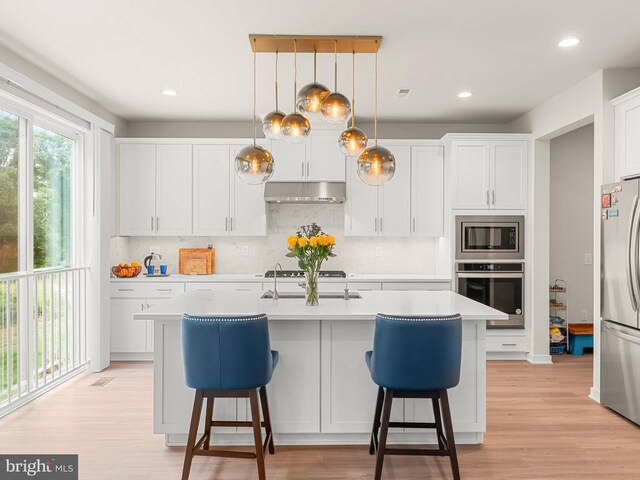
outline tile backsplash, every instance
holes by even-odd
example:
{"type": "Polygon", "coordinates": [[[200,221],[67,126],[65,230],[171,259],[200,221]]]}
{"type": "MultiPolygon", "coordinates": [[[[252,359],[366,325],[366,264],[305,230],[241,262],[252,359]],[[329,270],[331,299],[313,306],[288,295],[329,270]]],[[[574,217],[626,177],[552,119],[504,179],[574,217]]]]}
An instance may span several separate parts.
{"type": "Polygon", "coordinates": [[[216,273],[257,273],[272,269],[276,262],[280,262],[284,269],[297,269],[296,260],[284,257],[287,252],[286,239],[297,230],[300,225],[315,222],[323,227],[324,231],[335,236],[337,257],[327,260],[323,265],[324,269],[344,270],[350,273],[437,273],[438,238],[406,238],[344,237],[344,205],[333,205],[269,204],[267,208],[267,235],[263,237],[113,237],[110,244],[112,263],[141,260],[149,254],[151,246],[158,247],[170,272],[178,272],[178,248],[205,247],[212,243],[216,251],[216,273]],[[243,256],[243,247],[248,247],[248,256],[243,256]]]}

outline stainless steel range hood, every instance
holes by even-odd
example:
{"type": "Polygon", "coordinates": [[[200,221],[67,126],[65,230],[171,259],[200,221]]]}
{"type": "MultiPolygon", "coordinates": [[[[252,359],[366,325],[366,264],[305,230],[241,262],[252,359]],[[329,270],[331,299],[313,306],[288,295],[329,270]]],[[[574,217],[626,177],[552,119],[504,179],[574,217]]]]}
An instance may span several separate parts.
{"type": "Polygon", "coordinates": [[[346,199],[346,186],[344,182],[269,182],[265,184],[264,197],[266,202],[271,203],[298,203],[307,204],[324,203],[335,204],[344,203],[346,199]]]}

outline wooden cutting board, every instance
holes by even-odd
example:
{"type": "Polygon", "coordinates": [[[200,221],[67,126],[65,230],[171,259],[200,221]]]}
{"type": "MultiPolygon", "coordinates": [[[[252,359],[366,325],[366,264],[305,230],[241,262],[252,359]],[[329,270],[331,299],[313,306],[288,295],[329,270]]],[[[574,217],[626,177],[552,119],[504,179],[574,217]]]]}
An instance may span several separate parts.
{"type": "Polygon", "coordinates": [[[209,248],[183,248],[179,249],[179,273],[185,275],[202,275],[215,273],[215,249],[211,247],[209,248]]]}

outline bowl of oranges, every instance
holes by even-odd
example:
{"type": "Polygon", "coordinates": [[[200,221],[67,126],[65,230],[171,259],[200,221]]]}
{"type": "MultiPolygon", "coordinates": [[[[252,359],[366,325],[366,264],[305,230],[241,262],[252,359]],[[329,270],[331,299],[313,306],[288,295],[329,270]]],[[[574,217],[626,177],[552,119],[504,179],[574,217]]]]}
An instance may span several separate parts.
{"type": "Polygon", "coordinates": [[[119,278],[132,278],[137,277],[140,273],[142,269],[141,264],[138,262],[124,263],[120,262],[117,266],[112,266],[111,270],[114,275],[119,278]]]}

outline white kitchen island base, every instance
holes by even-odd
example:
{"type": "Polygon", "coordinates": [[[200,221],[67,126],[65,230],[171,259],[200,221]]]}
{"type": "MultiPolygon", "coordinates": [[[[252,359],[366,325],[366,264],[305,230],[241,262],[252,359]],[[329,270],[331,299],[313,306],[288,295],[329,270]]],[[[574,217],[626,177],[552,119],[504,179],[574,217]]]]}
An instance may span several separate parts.
{"type": "MultiPolygon", "coordinates": [[[[259,300],[255,294],[240,292],[186,293],[135,315],[136,320],[155,320],[154,385],[154,433],[165,434],[167,445],[185,445],[195,390],[185,387],[180,338],[180,319],[183,313],[228,315],[263,312],[268,314],[272,349],[279,351],[280,360],[267,389],[275,441],[281,445],[368,444],[373,418],[377,387],[372,381],[364,360],[364,352],[372,349],[375,314],[379,312],[412,315],[443,315],[459,313],[463,316],[463,347],[460,385],[449,391],[456,443],[482,443],[486,425],[486,319],[508,319],[505,314],[451,292],[408,292],[361,292],[363,299],[348,300],[322,300],[318,307],[306,307],[300,299],[259,300]]],[[[427,399],[405,399],[394,402],[391,421],[433,422],[431,401],[427,399]]],[[[249,420],[247,399],[216,399],[214,420],[249,420]]],[[[213,428],[213,443],[253,445],[249,427],[213,428]]],[[[421,432],[392,429],[388,440],[392,443],[436,443],[436,436],[429,431],[421,432]]]]}

